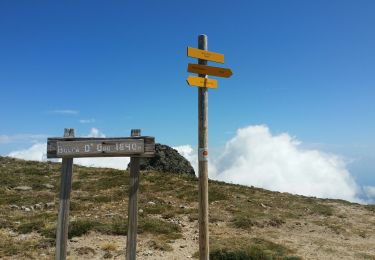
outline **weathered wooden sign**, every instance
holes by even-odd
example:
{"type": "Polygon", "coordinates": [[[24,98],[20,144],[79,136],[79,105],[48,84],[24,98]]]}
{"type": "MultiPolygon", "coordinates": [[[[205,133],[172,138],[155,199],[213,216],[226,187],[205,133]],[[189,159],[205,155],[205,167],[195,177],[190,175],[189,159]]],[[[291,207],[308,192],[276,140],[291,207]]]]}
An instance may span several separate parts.
{"type": "Polygon", "coordinates": [[[125,156],[130,156],[130,176],[128,212],[128,229],[126,255],[126,260],[136,260],[137,218],[137,197],[139,185],[140,157],[153,157],[155,153],[155,137],[140,136],[141,129],[131,129],[131,137],[109,138],[76,138],[74,134],[74,129],[66,128],[64,131],[64,137],[47,138],[47,158],[62,158],[62,165],[60,187],[60,199],[56,235],[56,247],[55,260],[65,260],[67,255],[67,245],[69,221],[70,202],[70,198],[73,168],[73,159],[79,157],[101,157],[112,156],[116,157],[125,156]]]}
{"type": "Polygon", "coordinates": [[[196,58],[211,61],[220,63],[224,63],[224,55],[219,53],[211,52],[195,48],[188,47],[187,50],[187,56],[194,58],[196,58]]]}
{"type": "Polygon", "coordinates": [[[197,64],[193,64],[189,63],[188,66],[188,72],[200,74],[205,75],[210,75],[215,76],[228,78],[229,77],[232,75],[232,71],[230,69],[203,65],[197,64]]]}
{"type": "Polygon", "coordinates": [[[190,86],[204,87],[207,88],[217,88],[217,80],[193,76],[188,76],[188,77],[187,81],[190,86]]]}
{"type": "Polygon", "coordinates": [[[136,140],[128,139],[120,140],[116,140],[108,141],[104,139],[100,140],[74,141],[57,141],[57,157],[75,157],[100,156],[103,154],[109,153],[115,155],[129,156],[130,155],[144,153],[144,143],[142,139],[136,140]]]}
{"type": "Polygon", "coordinates": [[[123,138],[52,138],[48,138],[47,143],[47,158],[65,158],[72,157],[76,158],[83,157],[105,157],[138,156],[142,156],[153,155],[155,146],[153,137],[145,137],[133,138],[125,137],[123,138]]]}

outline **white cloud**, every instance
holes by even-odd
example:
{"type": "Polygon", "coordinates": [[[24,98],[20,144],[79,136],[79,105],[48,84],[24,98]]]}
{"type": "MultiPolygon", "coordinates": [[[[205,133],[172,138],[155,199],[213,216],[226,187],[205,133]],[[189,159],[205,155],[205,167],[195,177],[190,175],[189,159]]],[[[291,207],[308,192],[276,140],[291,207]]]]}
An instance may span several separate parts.
{"type": "Polygon", "coordinates": [[[106,137],[104,136],[106,135],[101,132],[96,128],[91,128],[90,133],[86,136],[89,137],[106,137]]]}
{"type": "Polygon", "coordinates": [[[252,185],[278,191],[287,192],[310,196],[315,196],[325,198],[338,198],[353,201],[359,201],[358,194],[360,189],[346,168],[344,160],[338,156],[321,152],[317,150],[309,150],[300,148],[301,142],[286,133],[276,135],[272,135],[267,127],[263,125],[258,125],[239,129],[234,137],[227,142],[223,152],[214,162],[216,169],[210,172],[211,177],[221,180],[246,185],[252,185]]]}
{"type": "Polygon", "coordinates": [[[47,137],[47,135],[37,134],[17,134],[15,135],[0,135],[0,144],[5,144],[12,143],[23,142],[34,143],[39,141],[42,139],[46,139],[47,137]]]}
{"type": "Polygon", "coordinates": [[[96,120],[92,118],[90,119],[81,119],[78,121],[82,124],[85,124],[94,123],[95,121],[96,120]]]}
{"type": "Polygon", "coordinates": [[[129,161],[130,163],[130,158],[128,157],[98,157],[96,158],[78,158],[74,159],[74,163],[80,165],[90,167],[113,168],[123,170],[127,168],[129,161]]]}
{"type": "Polygon", "coordinates": [[[38,143],[33,145],[29,148],[12,152],[8,154],[8,156],[20,159],[30,160],[37,161],[46,161],[46,153],[47,147],[46,143],[38,143]]]}
{"type": "Polygon", "coordinates": [[[198,173],[198,161],[197,154],[191,145],[180,145],[182,146],[179,146],[171,147],[176,150],[184,157],[189,161],[194,169],[196,174],[198,173]]]}
{"type": "MultiPolygon", "coordinates": [[[[360,189],[346,168],[345,161],[337,155],[324,153],[318,150],[306,149],[301,148],[301,142],[286,133],[273,136],[267,126],[261,125],[244,127],[238,130],[233,138],[228,141],[222,150],[213,152],[210,151],[209,164],[209,177],[213,179],[250,186],[251,185],[277,191],[286,192],[309,196],[313,196],[325,198],[337,198],[359,202],[360,189]]],[[[197,152],[189,145],[174,147],[185,157],[189,160],[195,169],[197,175],[197,152]]],[[[367,191],[373,191],[371,188],[367,191]]]]}
{"type": "Polygon", "coordinates": [[[48,112],[54,114],[69,115],[75,115],[79,114],[79,111],[70,109],[65,109],[61,110],[52,110],[48,112]]]}
{"type": "Polygon", "coordinates": [[[363,190],[365,194],[365,195],[370,202],[371,203],[375,203],[375,186],[365,186],[364,185],[363,190]]]}

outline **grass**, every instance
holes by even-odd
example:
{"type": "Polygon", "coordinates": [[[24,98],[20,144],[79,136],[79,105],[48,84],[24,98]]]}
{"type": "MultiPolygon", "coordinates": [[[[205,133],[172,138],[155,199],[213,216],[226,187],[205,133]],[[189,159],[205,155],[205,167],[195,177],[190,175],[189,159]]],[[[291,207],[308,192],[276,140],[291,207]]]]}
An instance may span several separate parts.
{"type": "Polygon", "coordinates": [[[298,260],[302,258],[293,255],[293,251],[283,246],[264,239],[256,238],[249,239],[242,237],[233,237],[222,240],[214,238],[212,242],[210,254],[210,259],[213,260],[271,260],[275,259],[290,260],[298,260]]]}
{"type": "Polygon", "coordinates": [[[373,205],[369,204],[371,205],[366,205],[365,208],[370,211],[373,212],[375,212],[375,205],[373,205]]]}
{"type": "MultiPolygon", "coordinates": [[[[346,232],[343,228],[346,222],[352,217],[335,211],[334,203],[350,207],[350,203],[338,200],[328,200],[292,195],[287,193],[273,192],[258,188],[225,183],[209,180],[210,229],[214,229],[211,250],[211,259],[298,259],[290,249],[267,240],[246,237],[234,238],[230,236],[234,233],[249,234],[256,229],[279,229],[286,223],[298,221],[308,222],[312,225],[325,226],[336,235],[346,232]],[[231,230],[232,234],[216,235],[222,226],[231,230]]],[[[60,169],[61,165],[57,163],[43,163],[18,160],[0,157],[0,230],[9,230],[22,234],[38,234],[40,240],[27,239],[17,244],[12,237],[3,235],[0,242],[0,258],[11,255],[27,258],[33,257],[22,255],[23,250],[30,252],[39,252],[38,242],[50,248],[54,244],[59,195],[60,169]],[[10,209],[11,204],[30,207],[38,203],[45,204],[49,202],[56,202],[53,207],[27,212],[17,209],[10,209]],[[12,188],[23,185],[32,187],[31,191],[16,191],[12,188]],[[47,189],[44,184],[52,184],[55,188],[47,189]]],[[[70,218],[69,237],[82,236],[92,231],[112,235],[127,235],[128,172],[110,169],[102,169],[74,166],[70,210],[70,218]]],[[[138,233],[150,237],[150,248],[162,251],[173,250],[169,241],[181,239],[183,230],[180,225],[174,224],[173,220],[187,217],[192,223],[198,221],[198,179],[190,176],[153,172],[142,172],[140,178],[140,188],[138,196],[138,208],[143,210],[138,219],[138,233]]],[[[371,236],[371,231],[357,231],[357,237],[371,236]]],[[[371,213],[375,211],[375,205],[362,206],[371,213]]],[[[356,203],[355,207],[362,207],[356,203]]],[[[105,251],[111,252],[110,248],[105,251]]]]}

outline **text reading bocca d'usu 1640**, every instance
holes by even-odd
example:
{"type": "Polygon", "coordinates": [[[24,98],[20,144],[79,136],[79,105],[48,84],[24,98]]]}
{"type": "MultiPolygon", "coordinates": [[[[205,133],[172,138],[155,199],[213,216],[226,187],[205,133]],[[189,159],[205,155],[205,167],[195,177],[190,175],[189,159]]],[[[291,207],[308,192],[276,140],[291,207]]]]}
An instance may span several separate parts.
{"type": "Polygon", "coordinates": [[[57,157],[66,157],[70,156],[77,157],[99,156],[104,154],[123,155],[139,154],[144,153],[144,139],[138,139],[108,140],[102,139],[104,140],[96,140],[74,141],[57,141],[56,153],[57,157]]]}

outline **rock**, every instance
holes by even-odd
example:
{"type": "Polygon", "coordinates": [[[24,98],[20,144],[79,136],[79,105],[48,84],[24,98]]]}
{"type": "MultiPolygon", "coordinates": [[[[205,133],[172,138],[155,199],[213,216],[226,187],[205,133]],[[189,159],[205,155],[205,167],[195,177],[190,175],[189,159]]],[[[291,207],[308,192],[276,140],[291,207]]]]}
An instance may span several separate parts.
{"type": "Polygon", "coordinates": [[[152,256],[153,255],[152,251],[147,251],[143,253],[143,256],[152,256]]]}
{"type": "Polygon", "coordinates": [[[49,208],[51,208],[55,206],[55,202],[48,202],[47,204],[46,202],[46,207],[49,208]]]}
{"type": "Polygon", "coordinates": [[[142,214],[144,212],[143,209],[139,209],[139,213],[142,214]]]}
{"type": "Polygon", "coordinates": [[[74,237],[69,240],[72,242],[78,242],[79,240],[79,238],[78,237],[74,237]]]}
{"type": "Polygon", "coordinates": [[[179,174],[187,174],[195,177],[195,173],[193,168],[188,160],[178,153],[178,151],[166,145],[156,144],[155,147],[155,156],[150,158],[140,158],[140,170],[147,170],[147,171],[151,170],[168,173],[179,174]]]}
{"type": "Polygon", "coordinates": [[[17,233],[13,231],[9,231],[8,235],[9,233],[9,236],[14,237],[16,237],[18,234],[17,233]]]}
{"type": "Polygon", "coordinates": [[[48,189],[52,189],[55,187],[53,185],[49,184],[44,184],[43,186],[47,188],[48,189]]]}
{"type": "Polygon", "coordinates": [[[29,212],[31,211],[31,209],[27,207],[26,208],[25,206],[24,211],[29,212]]]}
{"type": "Polygon", "coordinates": [[[23,191],[33,190],[32,189],[32,187],[28,186],[18,186],[14,188],[14,190],[23,191]]]}
{"type": "Polygon", "coordinates": [[[146,204],[153,206],[154,205],[156,205],[156,203],[152,201],[150,201],[146,204]]]}
{"type": "Polygon", "coordinates": [[[11,204],[9,207],[12,209],[20,209],[20,207],[14,204],[11,204]]]}
{"type": "Polygon", "coordinates": [[[35,209],[39,209],[39,210],[43,209],[43,207],[42,203],[37,203],[39,204],[35,204],[34,207],[35,209]]]}

